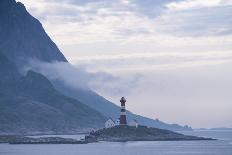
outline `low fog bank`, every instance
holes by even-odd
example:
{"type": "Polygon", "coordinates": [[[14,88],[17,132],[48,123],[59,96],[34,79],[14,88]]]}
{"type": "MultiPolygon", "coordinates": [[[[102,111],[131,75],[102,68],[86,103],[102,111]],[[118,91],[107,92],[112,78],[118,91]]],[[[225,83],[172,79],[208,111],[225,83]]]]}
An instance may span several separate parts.
{"type": "Polygon", "coordinates": [[[70,87],[74,89],[76,88],[78,89],[93,90],[99,92],[106,92],[110,96],[118,96],[129,95],[132,90],[136,89],[137,86],[140,80],[141,76],[137,75],[131,77],[127,76],[122,77],[113,75],[109,73],[103,72],[88,72],[86,68],[82,66],[73,66],[72,64],[64,62],[54,62],[50,63],[38,61],[39,60],[31,59],[28,64],[22,71],[25,75],[28,70],[33,70],[40,73],[44,75],[51,80],[57,80],[62,81],[65,85],[70,87]]]}

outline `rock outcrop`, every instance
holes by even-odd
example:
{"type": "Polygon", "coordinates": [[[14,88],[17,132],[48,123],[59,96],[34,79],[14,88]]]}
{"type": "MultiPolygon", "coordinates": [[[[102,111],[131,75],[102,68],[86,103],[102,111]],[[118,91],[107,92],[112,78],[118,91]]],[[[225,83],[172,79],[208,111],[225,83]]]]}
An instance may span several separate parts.
{"type": "Polygon", "coordinates": [[[168,130],[161,129],[148,127],[144,126],[138,126],[138,128],[125,125],[121,125],[110,128],[105,128],[91,133],[89,137],[87,138],[99,141],[106,141],[117,142],[136,141],[171,141],[190,140],[212,140],[214,139],[208,138],[198,137],[192,136],[188,136],[178,133],[168,130]]]}

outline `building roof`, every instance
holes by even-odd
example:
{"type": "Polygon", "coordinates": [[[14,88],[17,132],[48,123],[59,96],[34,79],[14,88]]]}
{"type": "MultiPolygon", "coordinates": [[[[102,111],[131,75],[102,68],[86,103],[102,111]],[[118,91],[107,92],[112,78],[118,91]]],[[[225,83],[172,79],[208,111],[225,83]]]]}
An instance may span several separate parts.
{"type": "Polygon", "coordinates": [[[115,123],[115,122],[110,116],[107,121],[111,120],[112,121],[115,123]]]}

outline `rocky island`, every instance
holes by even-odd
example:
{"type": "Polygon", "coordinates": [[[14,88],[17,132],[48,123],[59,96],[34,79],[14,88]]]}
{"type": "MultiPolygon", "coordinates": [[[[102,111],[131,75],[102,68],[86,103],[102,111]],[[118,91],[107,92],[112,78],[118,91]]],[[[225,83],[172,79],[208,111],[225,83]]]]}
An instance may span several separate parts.
{"type": "Polygon", "coordinates": [[[161,129],[143,126],[134,127],[126,125],[120,125],[111,128],[107,128],[101,129],[95,132],[90,133],[90,135],[86,137],[87,142],[88,141],[102,141],[117,142],[136,141],[171,141],[190,140],[216,140],[211,138],[206,138],[193,136],[189,136],[178,133],[172,131],[161,129]]]}
{"type": "Polygon", "coordinates": [[[4,136],[0,136],[0,143],[19,144],[82,144],[93,143],[101,141],[114,142],[140,141],[179,141],[183,140],[187,141],[192,140],[214,140],[216,139],[200,137],[184,135],[182,134],[167,130],[149,127],[143,126],[134,127],[126,125],[119,125],[111,128],[106,128],[98,130],[94,132],[92,132],[83,139],[82,140],[78,140],[70,138],[62,138],[57,135],[57,137],[45,137],[35,138],[24,136],[10,136],[8,135],[4,136]]]}
{"type": "Polygon", "coordinates": [[[62,138],[57,135],[57,137],[45,137],[35,138],[24,136],[8,135],[3,135],[5,136],[0,136],[0,143],[17,144],[87,144],[88,142],[84,140],[78,140],[70,138],[62,138]]]}

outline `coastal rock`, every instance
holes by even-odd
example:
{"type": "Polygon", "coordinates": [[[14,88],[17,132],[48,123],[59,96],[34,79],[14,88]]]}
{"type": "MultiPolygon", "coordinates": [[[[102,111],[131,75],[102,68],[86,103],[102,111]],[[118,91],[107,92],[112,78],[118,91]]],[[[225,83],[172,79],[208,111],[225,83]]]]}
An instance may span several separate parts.
{"type": "Polygon", "coordinates": [[[105,128],[97,131],[90,134],[89,139],[94,139],[98,141],[107,141],[116,142],[135,141],[170,141],[189,140],[214,140],[210,138],[197,137],[193,136],[187,136],[182,134],[167,130],[142,126],[138,126],[138,128],[125,125],[120,125],[110,128],[105,128]]]}

